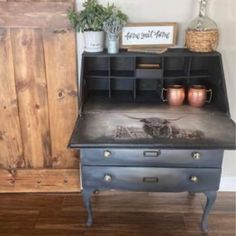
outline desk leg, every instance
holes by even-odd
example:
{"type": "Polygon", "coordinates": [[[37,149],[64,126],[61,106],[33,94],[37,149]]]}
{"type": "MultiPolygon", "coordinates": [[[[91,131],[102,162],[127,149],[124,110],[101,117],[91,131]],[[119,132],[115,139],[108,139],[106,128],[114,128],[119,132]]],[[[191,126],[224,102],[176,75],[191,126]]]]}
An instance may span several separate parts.
{"type": "Polygon", "coordinates": [[[82,192],[83,197],[84,205],[87,210],[88,216],[86,225],[89,226],[91,226],[93,223],[92,209],[91,204],[91,196],[94,191],[90,189],[83,189],[83,194],[82,192]]]}
{"type": "Polygon", "coordinates": [[[207,199],[207,200],[204,211],[202,218],[201,224],[201,228],[204,233],[207,233],[208,231],[208,218],[210,211],[211,210],[214,203],[216,199],[217,193],[216,191],[210,191],[203,193],[206,195],[207,199]]]}

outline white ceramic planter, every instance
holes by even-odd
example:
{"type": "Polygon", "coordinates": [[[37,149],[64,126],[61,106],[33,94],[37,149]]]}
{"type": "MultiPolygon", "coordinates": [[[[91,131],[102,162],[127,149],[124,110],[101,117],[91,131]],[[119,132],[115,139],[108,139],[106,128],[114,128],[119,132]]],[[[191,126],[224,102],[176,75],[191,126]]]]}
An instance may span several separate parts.
{"type": "Polygon", "coordinates": [[[87,31],[85,32],[84,33],[85,49],[83,49],[87,52],[102,52],[104,49],[104,32],[102,31],[87,31]]]}

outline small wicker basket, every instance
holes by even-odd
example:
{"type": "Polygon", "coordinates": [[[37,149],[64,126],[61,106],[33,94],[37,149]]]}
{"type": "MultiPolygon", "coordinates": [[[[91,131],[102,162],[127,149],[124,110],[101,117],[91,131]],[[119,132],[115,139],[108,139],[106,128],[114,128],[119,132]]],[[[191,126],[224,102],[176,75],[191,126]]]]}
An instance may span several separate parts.
{"type": "Polygon", "coordinates": [[[211,52],[215,50],[216,50],[217,47],[219,42],[219,33],[217,29],[211,30],[204,30],[198,31],[200,30],[188,29],[186,33],[186,46],[190,51],[197,52],[211,52]]]}

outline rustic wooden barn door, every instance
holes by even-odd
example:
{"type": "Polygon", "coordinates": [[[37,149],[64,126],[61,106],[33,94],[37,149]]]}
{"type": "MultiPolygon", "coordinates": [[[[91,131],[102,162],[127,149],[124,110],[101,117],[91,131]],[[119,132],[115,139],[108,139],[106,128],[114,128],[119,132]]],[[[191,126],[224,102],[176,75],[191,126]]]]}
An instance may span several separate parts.
{"type": "Polygon", "coordinates": [[[51,191],[79,191],[79,162],[75,152],[67,149],[67,144],[77,115],[76,66],[76,56],[75,33],[70,27],[66,14],[67,9],[74,6],[72,2],[0,2],[0,192],[51,191]]]}

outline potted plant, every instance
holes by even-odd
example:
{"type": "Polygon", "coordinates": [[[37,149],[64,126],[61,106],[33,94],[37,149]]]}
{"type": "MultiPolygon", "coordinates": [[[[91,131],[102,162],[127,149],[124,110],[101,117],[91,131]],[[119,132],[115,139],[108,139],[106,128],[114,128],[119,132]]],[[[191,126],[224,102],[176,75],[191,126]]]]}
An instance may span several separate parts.
{"type": "Polygon", "coordinates": [[[105,20],[103,24],[104,31],[107,33],[108,41],[108,53],[113,54],[118,53],[119,51],[119,36],[122,30],[123,26],[127,23],[128,17],[117,8],[114,4],[110,5],[108,4],[107,8],[106,9],[105,20]]]}
{"type": "Polygon", "coordinates": [[[84,33],[85,45],[85,51],[90,52],[99,52],[103,51],[104,45],[104,40],[103,23],[105,19],[106,10],[103,6],[99,4],[97,0],[86,0],[83,4],[84,9],[79,12],[74,11],[76,10],[70,9],[68,11],[68,17],[70,21],[72,26],[79,32],[83,32],[84,33]]]}

